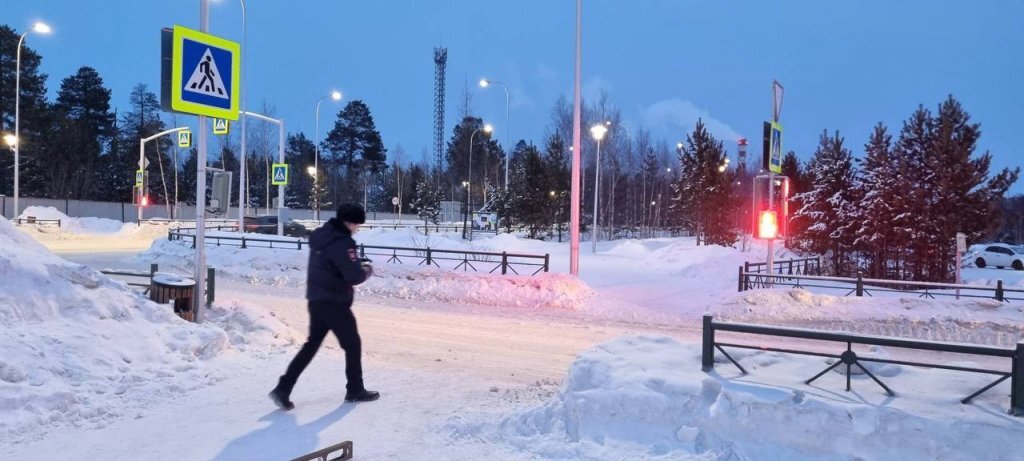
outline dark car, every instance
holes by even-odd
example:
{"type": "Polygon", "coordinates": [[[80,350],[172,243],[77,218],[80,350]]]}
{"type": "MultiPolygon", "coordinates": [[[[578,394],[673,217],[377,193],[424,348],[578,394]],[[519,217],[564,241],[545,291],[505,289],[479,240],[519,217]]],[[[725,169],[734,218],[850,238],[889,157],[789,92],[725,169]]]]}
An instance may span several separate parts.
{"type": "MultiPolygon", "coordinates": [[[[275,215],[262,215],[260,216],[249,216],[244,218],[245,228],[245,232],[249,232],[265,234],[277,234],[278,217],[275,215]]],[[[290,220],[283,225],[284,235],[295,237],[306,237],[308,234],[308,230],[300,224],[290,220]]]]}

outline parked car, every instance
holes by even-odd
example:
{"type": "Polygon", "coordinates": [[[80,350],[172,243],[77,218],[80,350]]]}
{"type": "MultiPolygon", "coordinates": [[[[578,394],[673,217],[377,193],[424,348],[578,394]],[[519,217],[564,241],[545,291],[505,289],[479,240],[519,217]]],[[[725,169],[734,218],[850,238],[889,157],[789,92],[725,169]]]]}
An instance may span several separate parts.
{"type": "MultiPolygon", "coordinates": [[[[244,218],[245,231],[250,232],[266,234],[277,234],[278,219],[276,215],[262,215],[260,216],[248,216],[244,218]]],[[[302,225],[290,219],[288,222],[284,223],[284,235],[295,237],[306,237],[309,231],[302,225]]]]}
{"type": "Polygon", "coordinates": [[[967,260],[979,268],[984,268],[988,266],[994,266],[1001,269],[1006,267],[1010,267],[1016,270],[1024,270],[1024,249],[1019,246],[1013,246],[1001,243],[992,243],[981,245],[973,245],[970,249],[967,260]]]}

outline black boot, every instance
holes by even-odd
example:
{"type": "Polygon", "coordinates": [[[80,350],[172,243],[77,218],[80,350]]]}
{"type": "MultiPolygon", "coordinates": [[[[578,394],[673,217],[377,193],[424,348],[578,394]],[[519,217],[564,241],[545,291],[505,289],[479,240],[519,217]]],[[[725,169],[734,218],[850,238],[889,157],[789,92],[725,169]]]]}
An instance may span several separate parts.
{"type": "Polygon", "coordinates": [[[365,390],[355,392],[348,392],[345,397],[345,402],[367,402],[377,400],[380,396],[380,392],[365,390]]]}
{"type": "Polygon", "coordinates": [[[294,404],[289,400],[290,396],[290,392],[286,392],[279,387],[275,387],[268,395],[273,402],[281,409],[286,411],[294,408],[294,404]]]}

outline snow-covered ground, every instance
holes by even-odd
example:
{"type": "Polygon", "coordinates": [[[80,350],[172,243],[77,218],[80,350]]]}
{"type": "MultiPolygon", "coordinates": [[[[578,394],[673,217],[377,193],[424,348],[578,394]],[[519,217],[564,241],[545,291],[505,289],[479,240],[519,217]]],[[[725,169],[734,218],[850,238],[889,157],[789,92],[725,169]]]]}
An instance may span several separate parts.
{"type": "MultiPolygon", "coordinates": [[[[0,297],[0,310],[60,313],[4,323],[0,341],[5,367],[19,372],[0,372],[0,392],[18,399],[0,399],[0,459],[50,459],[68,454],[99,459],[230,459],[288,459],[343,440],[353,440],[357,459],[655,459],[660,460],[807,459],[1012,459],[1024,449],[1024,423],[1006,414],[1009,384],[1004,382],[968,406],[957,400],[990,382],[990,377],[891,365],[878,373],[898,394],[891,399],[861,374],[853,377],[854,392],[843,392],[844,377],[834,372],[808,387],[801,382],[827,366],[825,360],[772,353],[736,352],[751,374],[742,376],[724,361],[711,373],[700,372],[698,319],[707,312],[721,319],[810,326],[1003,345],[1016,343],[1024,329],[1019,305],[967,300],[932,301],[913,297],[847,298],[795,290],[736,292],[736,267],[766,258],[763,246],[746,253],[720,247],[696,247],[689,238],[600,242],[597,255],[581,254],[581,280],[566,277],[568,245],[503,235],[467,243],[454,234],[418,235],[410,231],[365,230],[356,239],[367,244],[550,254],[554,273],[536,277],[506,277],[376,263],[378,277],[358,288],[355,308],[364,342],[366,381],[383,399],[369,404],[343,404],[343,355],[331,338],[297,385],[294,412],[277,412],[264,397],[297,349],[307,322],[303,299],[306,251],[277,249],[208,247],[208,262],[218,268],[218,301],[207,324],[190,326],[86,268],[61,261],[1,222],[0,261],[6,261],[8,271],[35,275],[0,288],[18,299],[0,297]],[[130,316],[104,314],[111,303],[130,316]],[[56,309],[64,305],[96,305],[87,309],[56,309]]],[[[71,257],[89,264],[160,265],[189,273],[191,251],[186,244],[157,238],[147,252],[128,259],[129,253],[76,254],[71,257]]],[[[964,277],[977,280],[1015,273],[1001,270],[964,277]]],[[[863,352],[900,357],[901,350],[863,352]]]]}

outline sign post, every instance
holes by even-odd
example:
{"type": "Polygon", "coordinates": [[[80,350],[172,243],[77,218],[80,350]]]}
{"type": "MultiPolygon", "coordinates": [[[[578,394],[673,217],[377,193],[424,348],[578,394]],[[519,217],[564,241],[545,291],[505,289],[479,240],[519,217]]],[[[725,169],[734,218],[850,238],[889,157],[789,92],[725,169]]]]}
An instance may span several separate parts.
{"type": "MultiPolygon", "coordinates": [[[[239,44],[207,33],[209,29],[209,0],[200,0],[200,31],[178,26],[164,30],[162,35],[161,84],[162,104],[165,110],[199,116],[197,155],[195,259],[194,272],[197,288],[194,300],[196,322],[201,323],[204,318],[205,300],[203,294],[206,287],[205,233],[207,139],[207,116],[236,121],[239,116],[240,61],[241,57],[239,44]]],[[[239,222],[240,229],[244,223],[239,222]]]]}
{"type": "MultiPolygon", "coordinates": [[[[957,285],[962,284],[961,271],[962,261],[963,255],[966,251],[966,235],[959,231],[956,235],[956,258],[955,262],[956,274],[956,281],[957,285]]],[[[957,287],[956,294],[956,299],[959,300],[960,294],[960,289],[957,287]]]]}

